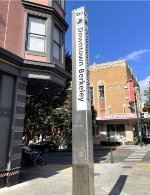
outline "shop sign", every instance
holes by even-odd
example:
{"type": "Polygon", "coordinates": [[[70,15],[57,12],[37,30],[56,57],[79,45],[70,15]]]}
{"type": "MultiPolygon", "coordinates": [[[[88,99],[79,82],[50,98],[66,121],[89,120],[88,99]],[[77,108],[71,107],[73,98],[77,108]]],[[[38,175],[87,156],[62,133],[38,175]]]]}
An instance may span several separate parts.
{"type": "Polygon", "coordinates": [[[134,92],[133,81],[130,79],[127,84],[128,90],[128,97],[129,103],[134,103],[134,92]]]}
{"type": "Polygon", "coordinates": [[[105,114],[101,114],[95,119],[98,120],[108,120],[123,119],[137,119],[137,114],[135,113],[128,113],[124,114],[107,114],[109,115],[105,114]]]}

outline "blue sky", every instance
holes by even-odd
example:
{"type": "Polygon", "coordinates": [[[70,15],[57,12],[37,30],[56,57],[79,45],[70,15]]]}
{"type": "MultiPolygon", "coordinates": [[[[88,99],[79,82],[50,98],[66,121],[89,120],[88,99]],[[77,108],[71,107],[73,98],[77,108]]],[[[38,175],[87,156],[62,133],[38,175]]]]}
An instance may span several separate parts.
{"type": "Polygon", "coordinates": [[[72,10],[84,6],[87,8],[89,21],[89,46],[90,64],[93,64],[94,62],[99,63],[116,60],[123,58],[125,58],[128,63],[132,68],[134,74],[140,82],[144,80],[150,75],[150,1],[121,1],[77,1],[71,0],[73,1],[66,0],[66,20],[69,25],[69,28],[66,34],[66,47],[71,53],[71,28],[72,28],[71,24],[72,10]]]}

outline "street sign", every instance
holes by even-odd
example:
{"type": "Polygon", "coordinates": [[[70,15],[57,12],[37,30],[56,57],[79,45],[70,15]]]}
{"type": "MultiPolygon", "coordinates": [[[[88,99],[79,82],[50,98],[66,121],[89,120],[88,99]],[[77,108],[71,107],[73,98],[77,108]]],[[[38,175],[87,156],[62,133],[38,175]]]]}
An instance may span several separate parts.
{"type": "Polygon", "coordinates": [[[73,180],[72,178],[73,184],[73,189],[72,191],[73,195],[95,195],[94,184],[94,175],[93,152],[93,148],[92,125],[91,99],[89,79],[89,72],[88,68],[89,64],[88,38],[88,18],[87,13],[85,7],[80,7],[82,8],[77,9],[72,12],[72,72],[72,136],[73,158],[73,180]]]}
{"type": "Polygon", "coordinates": [[[91,110],[91,95],[90,91],[89,72],[89,62],[88,35],[88,18],[87,13],[84,7],[78,8],[80,9],[75,10],[75,31],[76,37],[72,37],[76,39],[76,85],[77,99],[76,97],[77,105],[77,110],[91,110]]]}

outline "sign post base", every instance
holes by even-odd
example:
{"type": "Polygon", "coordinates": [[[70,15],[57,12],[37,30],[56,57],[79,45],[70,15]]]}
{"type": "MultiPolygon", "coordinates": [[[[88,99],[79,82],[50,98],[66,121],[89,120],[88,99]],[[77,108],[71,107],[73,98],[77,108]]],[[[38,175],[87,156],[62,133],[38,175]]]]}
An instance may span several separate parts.
{"type": "Polygon", "coordinates": [[[92,168],[87,165],[81,165],[75,166],[74,164],[73,169],[73,195],[93,195],[94,193],[94,187],[93,183],[94,185],[93,176],[93,168],[92,168]]]}
{"type": "Polygon", "coordinates": [[[72,134],[73,140],[72,139],[73,145],[73,191],[72,195],[93,195],[95,194],[94,183],[94,172],[93,153],[93,149],[92,128],[92,120],[90,120],[92,116],[92,115],[91,111],[78,111],[72,114],[74,119],[73,122],[73,130],[72,134]]]}

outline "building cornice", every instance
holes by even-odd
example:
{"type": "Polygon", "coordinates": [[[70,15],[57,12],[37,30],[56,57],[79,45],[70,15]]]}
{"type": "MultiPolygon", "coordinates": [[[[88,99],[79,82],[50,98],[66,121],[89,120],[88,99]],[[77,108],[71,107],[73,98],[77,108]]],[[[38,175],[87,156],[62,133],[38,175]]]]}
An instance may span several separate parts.
{"type": "Polygon", "coordinates": [[[112,67],[119,66],[126,66],[126,62],[123,58],[122,60],[120,60],[109,62],[98,64],[95,63],[89,67],[90,70],[95,69],[100,69],[112,67]]]}

